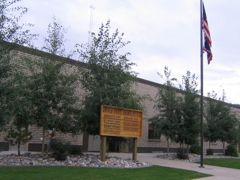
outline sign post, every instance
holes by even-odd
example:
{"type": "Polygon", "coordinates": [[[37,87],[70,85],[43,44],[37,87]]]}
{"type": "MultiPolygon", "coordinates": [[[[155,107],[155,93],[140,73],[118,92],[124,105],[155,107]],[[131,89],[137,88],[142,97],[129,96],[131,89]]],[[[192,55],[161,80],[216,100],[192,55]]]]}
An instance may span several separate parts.
{"type": "Polygon", "coordinates": [[[100,149],[101,147],[100,153],[100,157],[102,162],[106,161],[106,136],[101,136],[101,143],[100,147],[101,145],[100,149]]]}
{"type": "Polygon", "coordinates": [[[132,156],[132,160],[135,161],[137,160],[137,138],[133,138],[133,149],[132,156]]]}
{"type": "Polygon", "coordinates": [[[100,154],[101,156],[101,160],[104,161],[106,160],[105,154],[106,152],[106,136],[110,136],[123,137],[133,138],[133,153],[132,157],[136,162],[137,158],[137,138],[138,138],[142,136],[142,127],[143,115],[142,111],[138,110],[128,109],[111,106],[103,105],[102,104],[101,109],[100,125],[101,147],[100,151],[101,150],[100,154]]]}

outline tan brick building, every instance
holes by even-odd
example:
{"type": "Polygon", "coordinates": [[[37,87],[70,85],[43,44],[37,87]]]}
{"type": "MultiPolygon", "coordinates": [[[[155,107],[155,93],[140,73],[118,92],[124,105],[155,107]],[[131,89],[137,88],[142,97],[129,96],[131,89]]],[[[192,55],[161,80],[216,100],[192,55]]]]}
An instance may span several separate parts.
{"type": "MultiPolygon", "coordinates": [[[[144,152],[165,151],[167,146],[166,140],[163,137],[156,139],[152,136],[152,130],[149,124],[149,119],[155,115],[154,106],[153,100],[158,92],[158,91],[162,86],[161,84],[138,78],[136,83],[133,85],[133,89],[135,90],[138,95],[149,97],[145,98],[143,103],[144,107],[143,113],[144,117],[143,128],[143,137],[139,138],[138,145],[138,152],[144,152]]],[[[19,61],[19,57],[29,57],[33,58],[37,60],[44,58],[48,58],[54,60],[62,61],[66,62],[66,66],[70,69],[77,66],[85,68],[85,64],[81,62],[66,58],[54,55],[37,50],[17,45],[15,45],[12,52],[12,56],[15,61],[19,61]]],[[[77,135],[73,135],[70,133],[64,134],[56,132],[56,138],[60,138],[65,140],[69,142],[73,145],[88,151],[99,151],[100,147],[100,140],[99,136],[88,136],[81,134],[77,135]]],[[[28,143],[22,145],[21,149],[25,151],[39,151],[41,148],[41,141],[42,133],[40,129],[34,126],[30,127],[30,131],[32,131],[33,137],[28,143]]],[[[17,146],[3,140],[5,136],[3,132],[0,135],[0,150],[16,150],[17,146]]],[[[240,106],[236,105],[228,104],[231,108],[232,112],[240,119],[240,106]]],[[[130,151],[127,145],[131,143],[128,141],[120,147],[120,151],[130,151]]],[[[221,143],[212,143],[211,145],[213,149],[220,150],[222,147],[221,143]]],[[[170,146],[171,150],[177,149],[179,145],[173,142],[170,146]]],[[[79,84],[79,95],[83,95],[84,93],[79,84]]],[[[207,148],[208,146],[208,142],[205,142],[204,147],[207,148]]]]}

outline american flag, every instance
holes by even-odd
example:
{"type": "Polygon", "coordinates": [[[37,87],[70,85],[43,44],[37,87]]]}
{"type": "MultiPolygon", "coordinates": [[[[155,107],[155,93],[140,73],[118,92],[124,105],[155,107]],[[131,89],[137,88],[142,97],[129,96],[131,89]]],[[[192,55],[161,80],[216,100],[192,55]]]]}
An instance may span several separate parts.
{"type": "Polygon", "coordinates": [[[204,5],[203,3],[203,8],[202,23],[202,28],[204,35],[204,47],[203,49],[206,53],[207,51],[207,55],[208,63],[209,65],[211,61],[213,56],[211,50],[212,42],[210,32],[209,30],[207,18],[204,5]]]}

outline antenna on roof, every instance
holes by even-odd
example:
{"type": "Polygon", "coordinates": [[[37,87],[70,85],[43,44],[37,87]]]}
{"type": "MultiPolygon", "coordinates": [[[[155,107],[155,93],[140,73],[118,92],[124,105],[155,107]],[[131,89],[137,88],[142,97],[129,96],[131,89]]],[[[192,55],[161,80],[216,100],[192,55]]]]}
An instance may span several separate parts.
{"type": "Polygon", "coordinates": [[[90,19],[89,24],[88,39],[88,45],[90,43],[92,30],[93,24],[93,12],[95,9],[96,8],[92,5],[89,6],[90,10],[90,19]]]}

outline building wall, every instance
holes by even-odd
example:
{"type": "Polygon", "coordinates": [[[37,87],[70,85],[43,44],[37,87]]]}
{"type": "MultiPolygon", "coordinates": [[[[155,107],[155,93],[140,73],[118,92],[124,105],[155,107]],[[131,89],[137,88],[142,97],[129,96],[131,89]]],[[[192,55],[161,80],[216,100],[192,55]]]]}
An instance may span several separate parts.
{"type": "MultiPolygon", "coordinates": [[[[154,100],[159,89],[162,85],[142,79],[138,79],[136,83],[133,85],[133,89],[135,90],[137,94],[144,97],[144,106],[143,113],[144,117],[143,124],[143,135],[138,141],[138,151],[142,152],[165,151],[167,146],[166,138],[162,137],[159,139],[148,139],[149,119],[157,113],[154,109],[154,100]]],[[[37,61],[41,60],[45,58],[62,61],[66,62],[66,67],[69,72],[75,71],[77,67],[85,71],[85,66],[83,63],[61,57],[48,54],[40,51],[27,48],[21,46],[17,46],[15,51],[13,51],[12,55],[14,62],[18,61],[25,58],[33,59],[37,61]]],[[[65,134],[56,132],[56,138],[59,138],[78,146],[83,146],[83,135],[73,135],[69,133],[65,134]]],[[[33,133],[32,139],[21,148],[24,150],[29,150],[29,145],[39,146],[40,142],[41,143],[40,139],[42,136],[42,132],[40,128],[33,126],[29,128],[33,133]]],[[[99,151],[100,147],[100,140],[99,136],[89,136],[88,141],[87,149],[90,151],[99,151]]],[[[235,106],[230,105],[233,113],[240,119],[240,108],[235,106]]],[[[84,92],[80,84],[76,93],[81,99],[85,96],[86,92],[84,92]]],[[[222,149],[222,144],[218,142],[210,144],[213,149],[222,149]]],[[[179,145],[173,142],[169,145],[172,149],[176,149],[179,145]]],[[[0,145],[4,142],[4,135],[2,132],[0,135],[0,145]]],[[[205,142],[204,145],[205,149],[208,148],[208,142],[205,142]]],[[[8,149],[14,149],[14,146],[10,145],[8,149]]],[[[181,93],[178,94],[181,95],[181,93]]]]}

